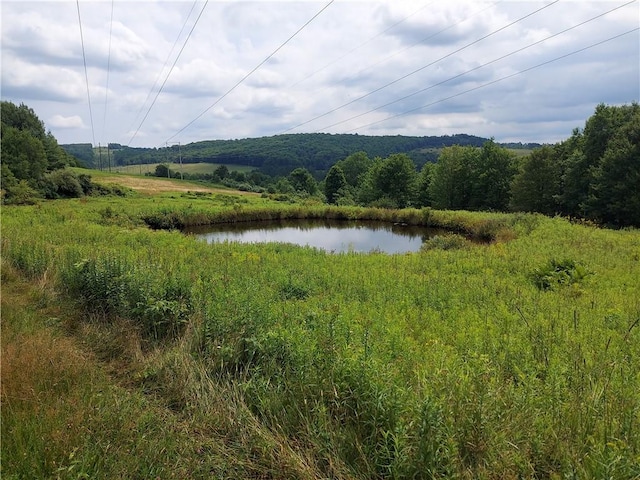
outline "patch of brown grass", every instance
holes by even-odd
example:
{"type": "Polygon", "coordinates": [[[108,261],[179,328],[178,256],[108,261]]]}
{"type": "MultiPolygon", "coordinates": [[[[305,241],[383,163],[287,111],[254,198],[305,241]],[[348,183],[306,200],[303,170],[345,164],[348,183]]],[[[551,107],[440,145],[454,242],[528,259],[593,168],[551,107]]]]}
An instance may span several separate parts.
{"type": "MultiPolygon", "coordinates": [[[[173,192],[186,192],[190,191],[195,192],[220,193],[230,193],[230,190],[226,189],[205,187],[200,185],[185,183],[177,180],[149,177],[142,177],[123,175],[101,175],[96,181],[96,183],[111,184],[117,184],[145,194],[153,194],[173,192]]],[[[258,195],[250,192],[233,191],[234,194],[251,195],[258,195]]]]}
{"type": "Polygon", "coordinates": [[[78,380],[87,374],[86,360],[83,354],[75,348],[70,339],[62,337],[55,338],[48,330],[39,330],[26,335],[18,334],[11,340],[2,342],[2,368],[0,374],[1,384],[0,391],[3,399],[37,403],[40,395],[57,395],[68,392],[78,380]]]}

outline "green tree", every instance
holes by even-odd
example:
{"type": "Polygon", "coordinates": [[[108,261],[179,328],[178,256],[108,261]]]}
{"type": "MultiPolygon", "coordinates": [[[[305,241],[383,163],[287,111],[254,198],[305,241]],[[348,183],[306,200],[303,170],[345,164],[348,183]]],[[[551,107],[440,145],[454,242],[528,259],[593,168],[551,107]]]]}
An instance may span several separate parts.
{"type": "Polygon", "coordinates": [[[635,103],[629,106],[609,107],[614,110],[609,116],[616,118],[614,125],[614,132],[610,132],[610,137],[596,167],[591,170],[591,177],[590,194],[585,204],[588,216],[603,222],[623,226],[640,225],[640,106],[635,103]]]}
{"type": "Polygon", "coordinates": [[[404,208],[412,205],[416,198],[417,176],[416,168],[411,158],[404,154],[393,154],[382,162],[374,178],[374,188],[378,199],[384,198],[388,199],[399,208],[404,208]]]}
{"type": "Polygon", "coordinates": [[[380,169],[382,168],[383,160],[379,156],[373,159],[371,164],[365,173],[363,174],[359,180],[359,186],[356,192],[356,198],[359,204],[364,205],[370,204],[379,198],[379,192],[376,187],[376,179],[379,175],[380,169]]]}
{"type": "Polygon", "coordinates": [[[583,206],[587,198],[590,182],[589,167],[589,163],[583,152],[584,137],[577,127],[568,139],[554,145],[554,150],[556,154],[556,160],[561,170],[560,180],[561,184],[559,199],[559,203],[561,211],[564,215],[575,216],[584,216],[583,206]]]}
{"type": "Polygon", "coordinates": [[[472,191],[469,205],[470,209],[485,210],[495,210],[502,211],[506,210],[509,204],[511,183],[516,172],[514,155],[505,148],[498,145],[492,140],[485,142],[481,149],[479,159],[473,170],[472,179],[472,191]]]}
{"type": "Polygon", "coordinates": [[[473,169],[479,158],[479,148],[455,145],[443,148],[432,173],[432,178],[429,189],[429,195],[434,207],[444,209],[459,209],[468,208],[471,194],[473,169]]]}
{"type": "MultiPolygon", "coordinates": [[[[624,134],[619,134],[627,125],[637,121],[638,103],[630,105],[618,106],[608,106],[601,104],[597,106],[594,113],[586,122],[582,133],[575,129],[571,138],[562,145],[566,158],[566,171],[563,179],[564,183],[562,198],[565,214],[608,222],[619,222],[618,214],[613,221],[606,202],[614,197],[609,194],[607,188],[613,188],[613,191],[627,190],[626,184],[629,179],[619,178],[619,184],[613,186],[611,174],[606,171],[610,168],[619,172],[625,155],[615,150],[631,151],[625,147],[624,134]],[[606,156],[608,165],[602,165],[606,156]]],[[[631,185],[630,190],[637,189],[637,185],[631,185]]],[[[633,133],[629,138],[633,144],[633,133]]]]}
{"type": "Polygon", "coordinates": [[[586,121],[583,133],[584,137],[583,152],[588,162],[592,165],[597,164],[604,155],[608,147],[609,142],[615,134],[617,130],[624,122],[624,107],[608,106],[602,103],[597,106],[593,115],[586,121]]]}
{"type": "Polygon", "coordinates": [[[289,174],[288,179],[295,191],[307,193],[309,195],[315,195],[318,191],[318,187],[317,183],[311,174],[307,169],[303,168],[297,168],[289,174]]]}
{"type": "Polygon", "coordinates": [[[558,197],[560,193],[560,168],[554,148],[548,145],[535,150],[524,159],[522,167],[515,176],[511,188],[511,194],[510,209],[520,211],[537,212],[549,215],[559,213],[558,197]]]}
{"type": "Polygon", "coordinates": [[[228,167],[225,165],[220,165],[214,170],[213,175],[220,180],[222,180],[228,177],[230,173],[228,167]]]}
{"type": "Polygon", "coordinates": [[[428,162],[423,165],[418,178],[418,189],[416,201],[418,206],[430,206],[433,204],[430,192],[430,187],[436,167],[436,163],[428,162]]]}
{"type": "Polygon", "coordinates": [[[285,177],[280,177],[273,187],[276,192],[284,194],[292,194],[296,192],[290,181],[285,177]]]}
{"type": "Polygon", "coordinates": [[[325,195],[328,203],[334,204],[338,203],[338,201],[348,184],[342,169],[338,164],[334,164],[330,169],[325,179],[324,186],[325,195]]]}
{"type": "Polygon", "coordinates": [[[361,151],[352,154],[336,163],[342,170],[348,184],[356,190],[360,187],[368,171],[373,164],[373,160],[369,158],[365,152],[361,151]]]}
{"type": "Polygon", "coordinates": [[[2,162],[17,180],[23,180],[27,181],[34,187],[43,177],[48,165],[45,149],[41,141],[37,138],[30,134],[29,130],[20,130],[11,126],[3,125],[1,145],[2,153],[2,162]]]}
{"type": "Polygon", "coordinates": [[[168,178],[170,175],[170,170],[168,165],[164,164],[160,164],[156,166],[154,174],[157,177],[168,178]]]}
{"type": "Polygon", "coordinates": [[[24,104],[16,105],[11,102],[6,101],[2,101],[0,112],[1,122],[3,126],[9,126],[26,133],[31,136],[41,141],[45,138],[46,134],[44,124],[37,116],[33,110],[24,104]]]}
{"type": "Polygon", "coordinates": [[[23,104],[18,106],[10,102],[2,101],[0,113],[1,121],[1,137],[2,167],[0,175],[0,181],[3,190],[2,199],[4,203],[33,203],[37,197],[41,197],[49,190],[50,182],[45,180],[45,173],[62,169],[70,163],[70,158],[66,152],[61,149],[53,135],[45,132],[44,124],[36,115],[32,109],[23,104]]]}
{"type": "Polygon", "coordinates": [[[49,131],[42,140],[43,146],[44,147],[48,163],[47,170],[52,171],[65,168],[68,166],[80,166],[79,162],[68,154],[65,150],[61,148],[56,139],[49,131]]]}
{"type": "Polygon", "coordinates": [[[47,163],[46,170],[51,171],[63,168],[70,164],[77,164],[58,144],[56,139],[50,132],[46,132],[44,124],[37,116],[32,109],[23,104],[17,106],[11,102],[3,101],[1,104],[1,115],[2,129],[8,128],[12,128],[16,129],[41,143],[44,150],[47,163]]]}

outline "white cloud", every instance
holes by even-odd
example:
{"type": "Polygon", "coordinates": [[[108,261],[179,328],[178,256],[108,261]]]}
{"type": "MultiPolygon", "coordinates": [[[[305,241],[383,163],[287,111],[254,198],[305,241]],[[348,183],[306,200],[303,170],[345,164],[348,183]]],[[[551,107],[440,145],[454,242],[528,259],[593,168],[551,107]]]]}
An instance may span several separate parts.
{"type": "Polygon", "coordinates": [[[209,2],[192,32],[192,28],[204,4],[188,2],[143,2],[128,0],[114,2],[114,22],[109,24],[111,2],[80,2],[88,77],[94,118],[90,120],[76,1],[37,2],[27,1],[2,2],[2,99],[31,106],[63,144],[91,141],[91,123],[95,124],[95,141],[127,143],[146,115],[131,146],[161,146],[168,138],[184,143],[215,138],[238,138],[276,134],[302,124],[292,132],[328,131],[335,133],[430,135],[463,133],[494,137],[499,141],[552,141],[569,136],[573,127],[581,127],[598,103],[627,103],[640,99],[639,34],[635,32],[507,79],[501,79],[638,27],[638,4],[629,5],[544,42],[468,73],[472,69],[617,7],[617,3],[601,1],[559,2],[497,33],[488,35],[546,4],[535,2],[481,2],[468,0],[404,2],[390,0],[335,2],[286,44],[282,44],[327,3],[300,0],[283,2],[259,1],[209,2]],[[182,53],[155,104],[149,107],[181,49],[182,53]],[[233,91],[229,90],[278,48],[277,53],[233,91]]]}
{"type": "Polygon", "coordinates": [[[67,117],[60,115],[55,115],[47,121],[47,125],[50,127],[62,129],[84,129],[88,128],[84,123],[81,117],[77,115],[67,117]]]}
{"type": "Polygon", "coordinates": [[[79,72],[67,67],[55,66],[44,64],[36,64],[28,61],[28,59],[17,58],[12,55],[3,55],[2,64],[2,97],[15,97],[24,99],[24,103],[30,104],[38,101],[65,102],[81,103],[86,98],[86,83],[79,72]]]}

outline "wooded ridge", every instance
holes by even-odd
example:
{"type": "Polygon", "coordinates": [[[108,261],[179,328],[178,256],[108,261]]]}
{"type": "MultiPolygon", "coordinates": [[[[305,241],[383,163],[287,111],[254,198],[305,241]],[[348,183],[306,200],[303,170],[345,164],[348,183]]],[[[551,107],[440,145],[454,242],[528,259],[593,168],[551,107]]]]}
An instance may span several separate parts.
{"type": "MultiPolygon", "coordinates": [[[[420,169],[428,161],[435,162],[440,148],[455,145],[481,147],[488,139],[472,135],[462,134],[439,136],[372,136],[347,134],[303,133],[231,140],[213,140],[196,142],[183,145],[173,145],[166,148],[133,148],[110,143],[112,165],[127,165],[145,163],[177,162],[180,155],[183,163],[193,163],[204,162],[210,163],[248,165],[259,169],[262,173],[272,176],[285,176],[297,168],[305,168],[315,175],[324,176],[331,166],[337,162],[356,152],[363,151],[370,157],[386,157],[395,153],[406,153],[420,169]]],[[[95,156],[90,144],[62,145],[66,151],[85,163],[87,167],[97,167],[98,160],[95,156]]],[[[527,149],[538,148],[539,144],[512,143],[503,145],[510,148],[527,149]]]]}

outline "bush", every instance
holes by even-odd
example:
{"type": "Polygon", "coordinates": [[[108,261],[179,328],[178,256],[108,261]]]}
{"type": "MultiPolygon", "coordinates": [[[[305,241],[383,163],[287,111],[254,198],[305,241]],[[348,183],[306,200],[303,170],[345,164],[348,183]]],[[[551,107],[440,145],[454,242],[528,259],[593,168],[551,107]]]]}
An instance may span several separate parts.
{"type": "Polygon", "coordinates": [[[287,300],[304,300],[312,293],[309,287],[301,282],[290,278],[286,281],[281,284],[279,288],[279,292],[282,299],[287,300]]]}
{"type": "Polygon", "coordinates": [[[565,285],[577,284],[584,280],[590,274],[586,269],[572,260],[566,259],[560,261],[552,259],[544,266],[534,270],[531,276],[535,286],[539,289],[544,291],[549,290],[553,290],[560,286],[565,285]]]}
{"type": "Polygon", "coordinates": [[[436,235],[426,240],[421,247],[422,252],[434,249],[449,250],[453,250],[467,248],[469,245],[469,241],[463,235],[451,233],[452,234],[436,235]]]}
{"type": "Polygon", "coordinates": [[[85,194],[78,177],[70,170],[64,169],[62,170],[57,170],[46,175],[46,176],[42,183],[42,189],[45,197],[50,199],[61,198],[78,198],[85,194]]]}
{"type": "Polygon", "coordinates": [[[27,181],[21,180],[13,185],[6,185],[3,190],[2,200],[4,204],[21,205],[33,205],[42,197],[40,193],[29,185],[27,181]]]}
{"type": "Polygon", "coordinates": [[[164,211],[166,212],[161,212],[145,215],[141,218],[150,228],[157,230],[171,230],[182,229],[185,225],[184,220],[179,213],[164,211]]]}
{"type": "Polygon", "coordinates": [[[179,276],[166,276],[155,274],[146,268],[132,266],[131,263],[115,258],[84,259],[71,266],[63,273],[63,279],[66,290],[75,297],[82,308],[90,314],[97,315],[107,323],[114,321],[117,317],[128,318],[138,323],[143,334],[152,339],[175,337],[181,333],[192,310],[192,296],[189,282],[179,276]]]}

